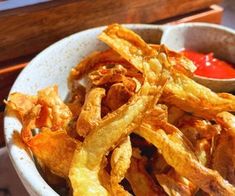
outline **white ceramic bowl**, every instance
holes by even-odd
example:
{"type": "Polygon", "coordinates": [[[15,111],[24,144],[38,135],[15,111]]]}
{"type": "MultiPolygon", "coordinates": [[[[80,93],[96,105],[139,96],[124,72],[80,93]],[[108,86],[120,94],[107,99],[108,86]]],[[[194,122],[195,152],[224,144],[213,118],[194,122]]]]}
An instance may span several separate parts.
{"type": "MultiPolygon", "coordinates": [[[[171,27],[167,29],[164,33],[162,37],[161,43],[165,44],[171,49],[177,51],[184,49],[182,48],[189,49],[195,51],[204,53],[208,53],[213,52],[217,58],[227,61],[235,65],[235,31],[231,29],[225,27],[212,24],[200,23],[182,24],[171,27]]],[[[216,92],[235,92],[235,78],[227,79],[217,79],[199,76],[195,75],[194,80],[208,87],[216,92]]]]}
{"type": "MultiPolygon", "coordinates": [[[[63,100],[66,97],[68,92],[67,83],[67,77],[70,70],[73,67],[84,57],[90,53],[97,50],[102,50],[107,46],[97,39],[97,34],[98,36],[105,27],[100,27],[77,33],[66,38],[52,45],[43,51],[32,60],[20,74],[12,87],[10,92],[20,92],[30,94],[35,94],[38,90],[53,84],[57,84],[59,88],[59,93],[63,100]]],[[[58,195],[44,180],[39,173],[32,158],[22,149],[13,143],[12,136],[14,130],[19,132],[21,129],[21,124],[15,117],[5,116],[4,121],[4,128],[6,143],[12,162],[19,176],[30,195],[42,195],[51,196],[58,195]]],[[[161,26],[151,25],[128,25],[128,27],[134,30],[138,33],[148,42],[155,43],[159,43],[163,31],[161,26]]]]}
{"type": "MultiPolygon", "coordinates": [[[[99,27],[74,34],[52,45],[43,51],[32,60],[20,74],[14,84],[10,92],[20,92],[34,95],[38,90],[51,85],[57,84],[59,88],[59,92],[62,99],[65,99],[68,93],[67,82],[67,77],[70,70],[73,67],[84,57],[90,53],[97,50],[102,50],[106,48],[105,44],[104,44],[97,39],[97,34],[98,36],[105,27],[99,27]]],[[[4,118],[4,128],[6,143],[12,162],[19,176],[30,195],[49,195],[51,196],[58,195],[44,180],[39,173],[31,156],[30,156],[22,149],[13,143],[12,136],[13,132],[16,131],[20,132],[21,128],[21,124],[17,119],[12,116],[6,116],[4,118]]],[[[169,33],[171,27],[167,26],[147,25],[135,24],[137,25],[127,25],[127,27],[132,29],[138,33],[147,43],[159,43],[164,32],[169,33]]]]}

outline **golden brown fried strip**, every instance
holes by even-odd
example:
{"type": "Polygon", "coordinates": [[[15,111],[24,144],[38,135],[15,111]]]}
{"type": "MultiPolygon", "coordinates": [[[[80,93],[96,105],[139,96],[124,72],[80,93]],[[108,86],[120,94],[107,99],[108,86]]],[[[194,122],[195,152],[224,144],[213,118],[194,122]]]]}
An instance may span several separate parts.
{"type": "Polygon", "coordinates": [[[128,181],[131,185],[133,191],[136,196],[142,196],[146,195],[147,196],[162,195],[166,195],[162,189],[156,184],[155,183],[151,177],[147,172],[146,169],[145,170],[147,160],[143,157],[140,154],[139,150],[135,148],[133,150],[133,155],[131,159],[131,164],[126,174],[126,177],[128,181]]]}
{"type": "MultiPolygon", "coordinates": [[[[144,70],[142,65],[141,67],[141,63],[144,59],[148,59],[150,57],[158,57],[158,58],[164,66],[163,69],[164,75],[166,75],[169,79],[164,90],[163,99],[166,103],[174,105],[185,111],[190,112],[203,117],[207,119],[214,119],[216,115],[220,112],[225,111],[235,111],[235,97],[231,95],[225,93],[221,94],[217,94],[213,92],[209,89],[195,82],[180,72],[170,66],[170,61],[166,58],[162,58],[164,55],[159,56],[159,53],[148,45],[136,34],[132,31],[125,28],[118,24],[114,24],[109,26],[98,38],[103,41],[107,44],[117,52],[124,58],[136,67],[140,71],[144,70]]],[[[161,47],[158,52],[167,54],[167,51],[164,52],[164,47],[161,47]]]]}
{"type": "Polygon", "coordinates": [[[174,105],[181,109],[185,111],[190,112],[198,116],[203,117],[207,119],[214,119],[217,114],[223,111],[235,111],[235,99],[232,95],[227,98],[213,92],[209,89],[197,83],[191,79],[181,73],[177,72],[172,72],[168,74],[171,75],[170,79],[166,86],[162,99],[166,103],[174,105]]]}
{"type": "Polygon", "coordinates": [[[178,122],[185,113],[184,111],[174,106],[169,106],[168,109],[168,121],[170,124],[177,125],[178,123],[178,122]]]}
{"type": "Polygon", "coordinates": [[[108,64],[110,65],[106,65],[102,66],[95,70],[91,72],[90,72],[88,76],[91,81],[94,85],[103,85],[109,83],[121,82],[123,77],[127,72],[127,70],[120,64],[108,64]]]}
{"type": "Polygon", "coordinates": [[[196,145],[197,141],[198,140],[205,139],[209,140],[213,138],[220,133],[222,127],[217,124],[211,124],[211,122],[207,120],[202,119],[191,115],[186,114],[182,116],[180,120],[178,120],[177,126],[191,142],[192,144],[196,145]]]}
{"type": "Polygon", "coordinates": [[[197,157],[199,162],[203,165],[207,167],[208,167],[211,161],[211,154],[212,156],[211,150],[212,152],[211,147],[211,141],[209,141],[205,139],[200,139],[202,140],[198,140],[195,145],[195,153],[197,157]]]}
{"type": "Polygon", "coordinates": [[[115,148],[112,154],[111,159],[111,173],[110,178],[112,190],[113,195],[120,195],[125,193],[126,192],[119,184],[124,178],[126,172],[130,166],[132,152],[132,148],[131,143],[129,135],[125,140],[120,143],[118,147],[115,148]]]}
{"type": "Polygon", "coordinates": [[[133,92],[131,92],[125,87],[123,83],[114,83],[110,88],[107,93],[107,95],[104,101],[105,105],[107,106],[113,111],[117,109],[127,102],[129,99],[133,94],[133,92]]]}
{"type": "Polygon", "coordinates": [[[151,57],[159,53],[155,50],[154,50],[144,42],[140,36],[136,34],[132,31],[123,27],[122,26],[117,24],[112,24],[114,25],[109,25],[107,29],[99,36],[99,39],[104,42],[108,45],[118,53],[125,59],[133,65],[140,71],[142,72],[143,70],[143,61],[149,57],[151,57]]]}
{"type": "Polygon", "coordinates": [[[189,188],[182,183],[178,182],[173,178],[165,174],[158,174],[160,175],[156,175],[156,177],[159,183],[164,190],[167,194],[167,195],[172,196],[180,196],[184,195],[185,196],[189,196],[194,195],[190,192],[189,188]]]}
{"type": "Polygon", "coordinates": [[[127,104],[124,105],[117,110],[110,114],[100,122],[100,123],[85,139],[81,148],[77,149],[75,152],[70,171],[69,177],[74,191],[74,195],[90,195],[91,193],[99,195],[108,195],[107,191],[101,184],[98,177],[101,162],[105,154],[122,138],[126,136],[136,127],[140,124],[145,112],[154,104],[161,94],[165,81],[161,76],[161,72],[162,66],[156,58],[155,58],[140,63],[145,63],[144,70],[145,81],[139,92],[132,97],[127,104]]]}
{"type": "Polygon", "coordinates": [[[234,171],[235,165],[235,140],[234,136],[230,135],[230,134],[225,132],[220,135],[213,153],[212,166],[212,168],[218,171],[221,175],[222,176],[232,184],[235,186],[235,175],[234,171]]]}
{"type": "MultiPolygon", "coordinates": [[[[53,130],[61,129],[65,129],[72,118],[72,114],[70,110],[66,104],[61,100],[58,94],[58,87],[56,86],[52,86],[54,87],[49,87],[42,90],[38,91],[38,104],[45,108],[47,114],[45,116],[45,113],[41,115],[40,116],[44,119],[38,119],[41,123],[42,124],[38,127],[44,126],[44,124],[48,124],[47,127],[51,128],[53,130]],[[48,123],[49,120],[49,124],[48,123]]],[[[41,110],[42,112],[45,110],[41,110]]]]}
{"type": "Polygon", "coordinates": [[[228,134],[234,135],[235,137],[235,116],[232,114],[228,112],[223,112],[219,113],[216,117],[216,119],[217,123],[218,123],[225,129],[230,133],[228,134]]]}
{"type": "Polygon", "coordinates": [[[216,170],[226,179],[232,184],[235,186],[235,176],[234,172],[235,164],[235,116],[227,112],[221,112],[223,113],[219,113],[216,117],[216,121],[222,125],[223,129],[223,130],[219,136],[218,136],[215,148],[213,154],[212,164],[212,168],[216,170]]]}
{"type": "Polygon", "coordinates": [[[7,102],[7,106],[15,111],[20,115],[23,126],[21,134],[23,141],[27,143],[32,137],[31,131],[36,128],[47,127],[54,131],[58,129],[66,129],[66,128],[72,117],[72,113],[69,109],[58,96],[58,90],[57,85],[53,87],[49,87],[39,91],[37,96],[28,96],[16,93],[11,95],[9,101],[7,102]]]}
{"type": "Polygon", "coordinates": [[[81,61],[75,68],[72,68],[68,79],[69,85],[70,86],[76,80],[77,80],[81,79],[81,77],[88,73],[96,64],[101,63],[106,63],[108,62],[115,63],[113,62],[118,63],[127,62],[117,53],[115,53],[112,49],[108,49],[108,50],[100,52],[94,52],[81,61]]]}
{"type": "Polygon", "coordinates": [[[11,110],[12,110],[18,113],[18,114],[22,121],[23,120],[25,115],[36,105],[38,100],[36,96],[31,96],[20,93],[13,93],[9,95],[8,101],[4,101],[6,104],[8,109],[11,110]]]}
{"type": "Polygon", "coordinates": [[[68,177],[70,165],[72,160],[73,154],[75,150],[77,145],[81,144],[76,140],[70,137],[66,134],[66,131],[60,131],[52,132],[51,130],[47,129],[43,129],[43,131],[31,139],[28,143],[28,145],[39,162],[39,163],[44,164],[41,166],[46,166],[51,172],[61,177],[66,178],[68,177]]]}
{"type": "Polygon", "coordinates": [[[21,136],[24,142],[26,143],[32,138],[32,134],[31,130],[35,128],[36,128],[36,119],[38,118],[41,108],[41,106],[37,104],[38,100],[39,99],[35,96],[32,96],[26,95],[19,93],[11,93],[7,102],[6,100],[5,103],[6,103],[8,112],[10,112],[12,111],[18,115],[22,124],[21,136]]]}
{"type": "Polygon", "coordinates": [[[179,174],[187,178],[193,183],[202,189],[210,194],[215,195],[235,195],[235,188],[220,176],[218,172],[212,170],[205,167],[196,160],[192,156],[189,150],[185,150],[185,147],[182,146],[181,142],[179,143],[173,139],[174,135],[170,134],[166,134],[162,129],[157,129],[152,126],[148,124],[142,124],[139,130],[136,130],[136,134],[137,133],[148,141],[155,145],[161,152],[163,156],[167,163],[173,167],[179,174]]]}
{"type": "Polygon", "coordinates": [[[94,88],[90,90],[87,96],[81,112],[77,121],[76,126],[77,133],[81,136],[85,137],[98,123],[101,119],[101,103],[102,99],[105,95],[105,89],[101,88],[94,88]]]}
{"type": "Polygon", "coordinates": [[[159,51],[161,51],[161,50],[167,54],[168,59],[172,65],[173,65],[174,69],[178,70],[178,71],[183,73],[188,76],[191,77],[193,76],[193,73],[196,69],[196,67],[192,61],[180,53],[175,52],[170,50],[164,45],[149,44],[151,47],[159,51]]]}
{"type": "Polygon", "coordinates": [[[66,102],[67,107],[68,106],[72,113],[73,114],[73,118],[77,119],[81,111],[82,105],[84,104],[86,92],[86,88],[79,83],[75,85],[70,90],[69,95],[68,102],[66,102]]]}

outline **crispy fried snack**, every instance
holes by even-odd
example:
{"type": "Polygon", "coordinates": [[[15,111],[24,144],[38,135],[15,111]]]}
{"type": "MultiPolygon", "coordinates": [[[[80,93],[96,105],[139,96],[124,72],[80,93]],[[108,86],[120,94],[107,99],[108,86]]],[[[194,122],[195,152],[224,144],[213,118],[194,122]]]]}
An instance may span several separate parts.
{"type": "MultiPolygon", "coordinates": [[[[157,50],[152,48],[148,45],[136,34],[132,31],[125,28],[117,24],[113,24],[108,27],[98,38],[107,44],[124,58],[137,68],[139,71],[143,71],[143,67],[141,62],[150,57],[158,57],[158,60],[164,65],[163,68],[164,75],[166,75],[169,79],[164,90],[162,99],[165,103],[174,105],[178,107],[183,110],[208,119],[214,119],[216,115],[220,112],[225,111],[235,111],[235,97],[229,94],[224,93],[222,94],[217,94],[213,92],[209,89],[197,83],[185,75],[180,71],[173,66],[170,66],[170,60],[159,54],[163,53],[167,54],[168,52],[164,46],[157,50]]],[[[182,69],[186,69],[190,70],[190,68],[185,66],[185,64],[181,64],[182,69]]]]}
{"type": "Polygon", "coordinates": [[[62,130],[53,132],[47,128],[46,128],[42,130],[42,132],[38,134],[29,141],[28,144],[34,155],[42,167],[46,166],[51,172],[61,177],[66,178],[68,177],[70,165],[72,160],[73,154],[76,148],[76,146],[80,145],[80,142],[68,136],[65,131],[62,130]]]}
{"type": "Polygon", "coordinates": [[[235,176],[234,172],[235,162],[235,117],[231,114],[227,112],[223,112],[218,114],[216,120],[222,125],[223,129],[222,133],[218,136],[215,148],[213,153],[212,164],[212,168],[216,170],[227,180],[232,184],[235,185],[235,176]]]}
{"type": "Polygon", "coordinates": [[[85,137],[98,123],[101,119],[101,103],[102,99],[105,95],[105,89],[101,88],[92,88],[89,92],[86,99],[81,111],[81,112],[77,121],[76,127],[77,133],[81,136],[85,137]]]}
{"type": "Polygon", "coordinates": [[[118,64],[111,64],[104,66],[100,67],[96,70],[93,71],[89,73],[89,78],[95,86],[96,85],[101,85],[109,83],[121,82],[122,81],[124,76],[127,72],[127,71],[122,65],[118,64]]]}
{"type": "Polygon", "coordinates": [[[197,161],[190,150],[184,146],[182,146],[182,142],[178,142],[179,138],[175,140],[175,133],[167,134],[163,129],[157,129],[152,126],[148,124],[142,124],[139,130],[135,131],[140,135],[146,139],[147,141],[151,142],[161,151],[163,156],[168,164],[172,166],[177,172],[188,179],[193,183],[199,187],[206,192],[213,195],[231,195],[235,194],[235,188],[220,176],[218,172],[212,170],[205,167],[197,161]]]}
{"type": "Polygon", "coordinates": [[[145,196],[156,195],[166,195],[159,185],[156,184],[147,172],[145,166],[146,168],[146,162],[147,162],[146,158],[142,157],[140,154],[139,149],[135,148],[133,150],[133,155],[131,159],[131,164],[129,169],[126,174],[126,177],[129,182],[131,185],[133,191],[136,196],[140,196],[147,195],[145,196]]]}
{"type": "Polygon", "coordinates": [[[228,180],[231,184],[235,185],[235,176],[234,172],[235,162],[235,138],[229,134],[227,133],[222,133],[219,138],[217,142],[217,144],[214,150],[212,162],[212,168],[218,171],[224,179],[228,180]]]}
{"type": "Polygon", "coordinates": [[[234,174],[235,160],[235,117],[228,111],[235,111],[235,96],[224,93],[216,94],[207,88],[194,82],[192,78],[195,67],[191,61],[182,55],[170,50],[163,45],[154,45],[145,43],[139,35],[117,24],[108,26],[98,38],[104,42],[112,48],[105,51],[92,53],[71,70],[68,80],[69,90],[69,95],[65,103],[59,98],[57,86],[49,87],[39,91],[36,97],[17,93],[12,93],[6,103],[8,111],[15,111],[22,124],[21,137],[23,141],[18,143],[29,147],[42,170],[46,174],[45,179],[53,185],[58,185],[71,188],[72,195],[116,195],[164,195],[194,195],[203,191],[210,195],[235,195],[235,178],[234,174]]]}
{"type": "Polygon", "coordinates": [[[145,81],[139,92],[132,97],[127,103],[117,110],[113,112],[103,119],[100,123],[85,139],[81,148],[76,149],[70,170],[69,176],[73,189],[75,195],[88,195],[92,194],[103,195],[108,195],[107,191],[100,183],[98,176],[100,165],[104,156],[122,137],[126,136],[135,128],[140,125],[145,112],[156,102],[160,95],[165,83],[165,79],[161,77],[161,72],[162,66],[156,58],[150,58],[149,60],[141,62],[141,66],[144,62],[144,71],[145,81]]]}
{"type": "Polygon", "coordinates": [[[126,103],[129,99],[134,93],[130,91],[125,87],[123,83],[114,83],[110,88],[107,93],[107,95],[104,101],[106,105],[107,106],[113,111],[117,109],[126,103]]]}
{"type": "Polygon", "coordinates": [[[69,86],[70,88],[74,81],[76,81],[80,79],[86,74],[92,70],[97,64],[102,64],[104,65],[108,63],[114,64],[118,63],[123,65],[124,64],[127,62],[117,53],[110,49],[107,50],[102,52],[95,52],[91,54],[88,56],[83,60],[74,68],[72,68],[69,76],[68,81],[69,86]]]}
{"type": "Polygon", "coordinates": [[[132,149],[130,138],[129,135],[125,140],[120,143],[118,147],[115,148],[112,154],[111,159],[111,177],[110,181],[111,181],[112,193],[113,195],[126,194],[122,192],[126,192],[119,184],[124,178],[127,171],[130,166],[131,161],[132,149]]]}
{"type": "Polygon", "coordinates": [[[195,195],[198,189],[194,184],[184,177],[180,175],[172,168],[166,173],[156,174],[155,175],[159,183],[168,195],[173,195],[171,196],[179,195],[177,196],[185,195],[192,196],[190,195],[195,195]]]}
{"type": "Polygon", "coordinates": [[[53,87],[49,87],[39,91],[37,96],[32,96],[24,95],[19,93],[15,93],[11,95],[6,103],[9,109],[13,110],[18,113],[22,122],[23,126],[21,133],[23,141],[27,143],[32,137],[32,130],[36,128],[48,127],[53,131],[60,129],[66,129],[68,124],[72,118],[72,114],[67,105],[63,103],[63,101],[59,98],[58,94],[58,90],[57,85],[53,87]]]}

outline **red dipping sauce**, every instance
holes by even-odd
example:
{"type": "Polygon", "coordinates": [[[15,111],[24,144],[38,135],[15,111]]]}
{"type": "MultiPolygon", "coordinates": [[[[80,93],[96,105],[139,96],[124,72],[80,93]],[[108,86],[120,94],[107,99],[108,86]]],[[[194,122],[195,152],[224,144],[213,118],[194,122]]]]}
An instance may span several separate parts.
{"type": "Polygon", "coordinates": [[[210,78],[224,79],[235,78],[235,66],[233,65],[223,61],[216,58],[215,58],[213,53],[205,54],[200,53],[189,50],[185,50],[181,51],[181,55],[182,54],[194,62],[194,63],[197,68],[194,74],[210,78]]]}

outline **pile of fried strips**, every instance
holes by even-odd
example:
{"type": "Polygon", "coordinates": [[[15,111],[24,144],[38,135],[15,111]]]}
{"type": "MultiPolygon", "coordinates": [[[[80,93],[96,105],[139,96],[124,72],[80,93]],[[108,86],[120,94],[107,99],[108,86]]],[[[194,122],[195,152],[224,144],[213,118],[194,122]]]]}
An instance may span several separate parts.
{"type": "Polygon", "coordinates": [[[14,112],[23,124],[20,137],[25,145],[30,149],[42,172],[45,180],[52,186],[67,186],[74,195],[82,196],[95,195],[135,195],[140,196],[147,195],[193,195],[197,194],[210,195],[235,195],[235,118],[231,112],[235,112],[235,97],[227,93],[216,93],[192,80],[193,72],[195,68],[194,64],[185,57],[168,49],[163,45],[147,44],[139,35],[117,23],[109,26],[97,37],[111,48],[92,53],[71,70],[68,80],[70,92],[68,100],[64,102],[59,98],[57,86],[48,87],[39,91],[35,96],[18,93],[12,93],[6,103],[8,112],[14,112]]]}

